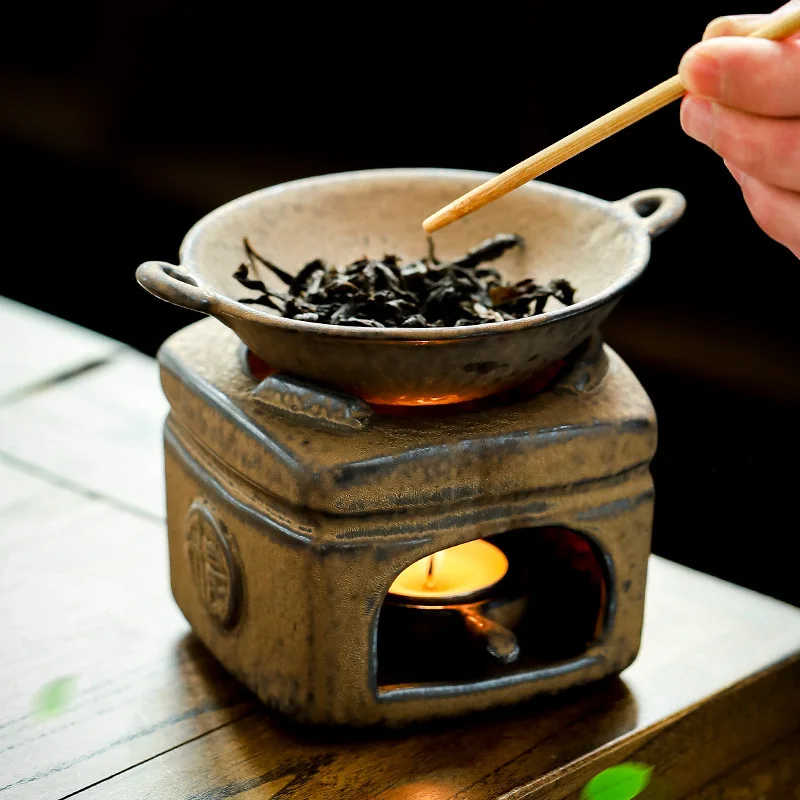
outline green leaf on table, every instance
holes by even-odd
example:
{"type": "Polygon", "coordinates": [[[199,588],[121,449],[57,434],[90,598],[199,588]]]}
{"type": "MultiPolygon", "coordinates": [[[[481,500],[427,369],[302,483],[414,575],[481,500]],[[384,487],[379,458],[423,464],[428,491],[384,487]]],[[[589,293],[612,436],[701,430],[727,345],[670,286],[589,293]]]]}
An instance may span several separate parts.
{"type": "Polygon", "coordinates": [[[59,715],[64,712],[69,705],[74,695],[76,680],[74,676],[64,676],[54,680],[40,688],[33,699],[33,713],[41,719],[48,719],[59,715]]]}
{"type": "Polygon", "coordinates": [[[581,800],[632,800],[639,795],[649,785],[652,768],[643,764],[629,762],[612,767],[601,772],[586,784],[581,793],[581,800]]]}

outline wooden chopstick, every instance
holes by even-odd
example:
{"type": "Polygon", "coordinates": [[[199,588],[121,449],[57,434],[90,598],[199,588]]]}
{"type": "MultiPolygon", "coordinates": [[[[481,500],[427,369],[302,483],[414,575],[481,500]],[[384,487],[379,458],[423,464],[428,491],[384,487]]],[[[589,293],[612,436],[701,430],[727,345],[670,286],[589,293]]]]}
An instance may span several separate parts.
{"type": "MultiPolygon", "coordinates": [[[[423,228],[429,234],[471,213],[620,131],[681,97],[686,92],[677,74],[513,167],[489,180],[455,200],[424,220],[423,228]]],[[[800,30],[800,6],[773,18],[768,23],[752,32],[749,36],[774,40],[786,38],[800,30]]]]}

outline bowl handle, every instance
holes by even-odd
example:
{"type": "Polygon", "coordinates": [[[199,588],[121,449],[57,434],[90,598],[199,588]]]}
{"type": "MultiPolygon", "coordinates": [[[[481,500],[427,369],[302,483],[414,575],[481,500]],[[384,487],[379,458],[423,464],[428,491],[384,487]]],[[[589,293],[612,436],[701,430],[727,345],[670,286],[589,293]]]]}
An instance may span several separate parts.
{"type": "Polygon", "coordinates": [[[179,267],[164,262],[150,261],[139,266],[136,271],[136,277],[139,284],[156,296],[165,301],[194,310],[205,313],[212,313],[212,295],[205,288],[201,287],[195,279],[179,267]]]}
{"type": "Polygon", "coordinates": [[[686,201],[682,194],[674,190],[665,188],[654,188],[645,190],[635,193],[613,203],[615,207],[619,208],[635,218],[638,223],[654,238],[672,226],[682,215],[686,206],[686,201]]]}

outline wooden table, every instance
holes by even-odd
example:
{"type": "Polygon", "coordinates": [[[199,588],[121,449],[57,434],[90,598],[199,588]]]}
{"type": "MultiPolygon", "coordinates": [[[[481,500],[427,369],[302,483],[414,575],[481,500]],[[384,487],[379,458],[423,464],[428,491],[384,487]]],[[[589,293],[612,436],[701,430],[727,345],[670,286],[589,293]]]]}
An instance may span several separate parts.
{"type": "Polygon", "coordinates": [[[192,634],[169,595],[160,429],[166,410],[153,361],[114,342],[0,298],[0,622],[3,644],[0,662],[0,800],[100,799],[210,800],[280,798],[376,798],[396,800],[575,799],[588,779],[610,765],[633,759],[654,766],[653,781],[641,798],[789,800],[800,797],[800,610],[654,557],[651,560],[642,655],[620,678],[510,711],[404,733],[345,735],[338,731],[298,731],[271,717],[221,669],[192,634]],[[75,676],[75,696],[62,714],[44,721],[32,713],[32,698],[43,685],[62,676],[75,676]]]}

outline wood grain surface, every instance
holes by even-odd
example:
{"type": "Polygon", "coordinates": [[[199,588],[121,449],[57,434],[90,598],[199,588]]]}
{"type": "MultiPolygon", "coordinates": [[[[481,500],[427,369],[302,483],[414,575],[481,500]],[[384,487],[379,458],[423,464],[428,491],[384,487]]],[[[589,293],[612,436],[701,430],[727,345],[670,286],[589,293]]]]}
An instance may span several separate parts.
{"type": "Polygon", "coordinates": [[[6,400],[65,378],[89,366],[109,360],[122,346],[111,340],[0,296],[0,342],[2,346],[2,369],[0,373],[0,400],[6,400]]]}
{"type": "Polygon", "coordinates": [[[574,799],[591,776],[613,764],[634,759],[654,766],[653,781],[642,800],[688,797],[692,800],[793,800],[797,797],[800,725],[800,610],[652,557],[641,657],[621,677],[506,712],[402,731],[350,733],[295,728],[265,713],[217,664],[193,636],[170,597],[164,526],[154,485],[162,480],[160,429],[164,407],[154,363],[114,345],[97,367],[97,339],[87,333],[83,355],[69,354],[70,377],[48,381],[61,367],[19,375],[12,391],[0,396],[0,631],[4,633],[0,665],[0,800],[113,799],[204,800],[280,798],[379,798],[383,800],[574,799]],[[32,711],[32,698],[44,684],[63,676],[75,677],[75,695],[60,717],[40,721],[32,711]]]}
{"type": "MultiPolygon", "coordinates": [[[[94,355],[86,358],[82,368],[73,365],[68,378],[35,384],[24,391],[20,389],[0,404],[0,451],[8,461],[34,472],[46,475],[62,485],[76,487],[121,506],[148,515],[154,520],[163,518],[165,505],[161,427],[167,411],[167,403],[160,390],[158,375],[153,360],[127,348],[117,348],[106,358],[98,361],[94,355]]],[[[88,340],[89,352],[93,352],[97,342],[88,340]]],[[[4,347],[1,358],[14,349],[4,347]]],[[[41,341],[42,349],[47,347],[49,339],[41,341]]]]}
{"type": "Polygon", "coordinates": [[[686,800],[744,800],[749,797],[758,800],[800,800],[800,733],[795,733],[760,751],[700,790],[687,795],[686,800]]]}
{"type": "Polygon", "coordinates": [[[5,641],[0,660],[0,798],[59,798],[243,715],[250,699],[187,633],[187,626],[170,597],[162,525],[23,473],[0,463],[0,560],[3,580],[0,589],[0,625],[5,641]],[[76,678],[74,701],[60,717],[42,722],[31,714],[31,699],[42,685],[67,675],[76,678]]]}

